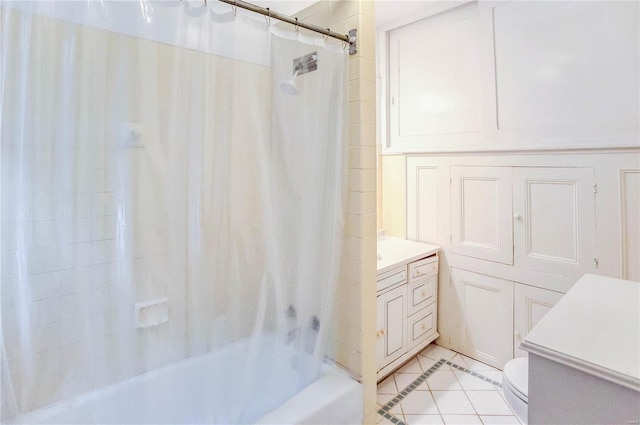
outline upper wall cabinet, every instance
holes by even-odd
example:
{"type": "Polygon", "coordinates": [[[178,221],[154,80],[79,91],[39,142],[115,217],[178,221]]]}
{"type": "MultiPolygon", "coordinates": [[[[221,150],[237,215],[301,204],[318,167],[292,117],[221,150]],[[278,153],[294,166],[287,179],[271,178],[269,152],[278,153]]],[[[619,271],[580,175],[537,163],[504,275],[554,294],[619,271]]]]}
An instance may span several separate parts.
{"type": "MultiPolygon", "coordinates": [[[[481,144],[487,120],[491,123],[492,117],[485,114],[487,84],[491,84],[491,69],[485,66],[493,60],[490,44],[479,36],[486,33],[491,28],[482,28],[490,22],[482,18],[482,10],[474,3],[426,19],[391,32],[389,36],[389,101],[391,139],[393,146],[401,149],[418,150],[423,147],[465,146],[481,144]]],[[[489,97],[493,92],[492,87],[488,92],[489,97]]]]}
{"type": "Polygon", "coordinates": [[[639,2],[618,1],[576,1],[530,2],[515,1],[511,2],[476,2],[434,15],[388,32],[388,130],[387,149],[393,151],[554,149],[639,146],[640,38],[639,2]]]}
{"type": "Polygon", "coordinates": [[[560,144],[565,145],[606,145],[619,143],[624,140],[637,141],[639,120],[639,49],[638,2],[595,1],[591,2],[519,2],[504,4],[494,9],[498,123],[500,143],[521,145],[560,144]]]}

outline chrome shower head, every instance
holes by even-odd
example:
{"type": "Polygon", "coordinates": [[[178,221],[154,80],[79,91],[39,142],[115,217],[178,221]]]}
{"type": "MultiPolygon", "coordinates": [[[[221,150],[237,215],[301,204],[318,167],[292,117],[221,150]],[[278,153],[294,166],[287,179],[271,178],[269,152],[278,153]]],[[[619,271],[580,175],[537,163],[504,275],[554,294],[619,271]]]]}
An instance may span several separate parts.
{"type": "Polygon", "coordinates": [[[280,87],[284,92],[290,95],[296,95],[297,93],[297,86],[295,82],[296,77],[297,77],[300,72],[301,71],[297,70],[292,77],[292,78],[286,81],[281,82],[280,87]]]}

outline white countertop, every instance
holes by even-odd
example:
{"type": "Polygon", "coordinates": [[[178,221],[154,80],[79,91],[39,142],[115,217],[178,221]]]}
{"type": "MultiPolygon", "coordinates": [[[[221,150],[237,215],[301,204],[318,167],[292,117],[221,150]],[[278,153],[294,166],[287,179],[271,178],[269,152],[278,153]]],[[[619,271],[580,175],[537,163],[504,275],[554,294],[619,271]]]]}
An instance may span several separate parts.
{"type": "Polygon", "coordinates": [[[377,269],[378,274],[383,273],[391,269],[398,264],[403,263],[407,263],[436,253],[440,250],[439,246],[422,243],[394,237],[386,236],[380,236],[377,240],[377,252],[378,254],[377,269]]]}
{"type": "Polygon", "coordinates": [[[539,355],[618,384],[640,391],[640,283],[595,275],[587,274],[582,277],[546,316],[537,325],[524,340],[522,348],[533,354],[539,355]]]}

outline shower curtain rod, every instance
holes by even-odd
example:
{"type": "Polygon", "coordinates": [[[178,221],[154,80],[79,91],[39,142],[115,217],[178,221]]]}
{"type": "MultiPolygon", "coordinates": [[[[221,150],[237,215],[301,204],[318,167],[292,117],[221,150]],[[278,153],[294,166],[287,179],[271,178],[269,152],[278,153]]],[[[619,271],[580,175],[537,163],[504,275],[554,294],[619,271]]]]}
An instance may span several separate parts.
{"type": "Polygon", "coordinates": [[[333,31],[311,24],[300,22],[297,17],[293,18],[289,16],[272,11],[268,8],[264,8],[241,0],[219,0],[219,1],[266,16],[272,18],[295,25],[297,27],[301,27],[348,43],[350,56],[358,52],[356,43],[357,39],[357,29],[351,29],[347,35],[340,34],[333,31]]]}

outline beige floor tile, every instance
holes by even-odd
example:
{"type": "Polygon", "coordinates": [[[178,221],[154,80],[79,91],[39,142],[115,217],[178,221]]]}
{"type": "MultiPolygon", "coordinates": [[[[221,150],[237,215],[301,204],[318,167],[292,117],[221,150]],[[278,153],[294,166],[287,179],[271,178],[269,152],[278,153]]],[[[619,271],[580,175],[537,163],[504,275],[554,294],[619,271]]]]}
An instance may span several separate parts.
{"type": "Polygon", "coordinates": [[[410,415],[416,415],[439,414],[439,412],[436,406],[434,399],[429,391],[413,391],[401,401],[402,409],[405,414],[410,415]]]}
{"type": "MultiPolygon", "coordinates": [[[[409,374],[397,373],[393,375],[399,392],[403,391],[407,386],[414,382],[417,378],[421,376],[421,374],[409,374]]],[[[420,389],[424,390],[428,390],[427,384],[423,382],[420,386],[416,388],[416,390],[420,389]]]]}
{"type": "Polygon", "coordinates": [[[466,393],[474,408],[479,415],[515,415],[501,396],[498,391],[467,391],[466,393]]]}
{"type": "Polygon", "coordinates": [[[484,425],[520,425],[519,419],[515,416],[490,416],[482,415],[480,417],[484,425]]]}
{"type": "Polygon", "coordinates": [[[420,354],[426,357],[430,358],[434,360],[439,360],[443,358],[446,360],[451,360],[457,353],[453,351],[437,345],[435,344],[431,344],[423,350],[420,354]]]}
{"type": "Polygon", "coordinates": [[[398,390],[396,386],[395,380],[393,376],[389,376],[378,384],[377,387],[377,393],[382,394],[398,394],[398,390]]]}
{"type": "Polygon", "coordinates": [[[414,358],[406,364],[395,373],[416,373],[420,374],[424,372],[417,358],[414,358]]]}
{"type": "MultiPolygon", "coordinates": [[[[426,357],[422,355],[418,355],[417,358],[422,368],[425,372],[434,365],[438,361],[427,357],[426,357]]],[[[441,365],[439,369],[441,368],[447,365],[441,365]]]]}
{"type": "Polygon", "coordinates": [[[430,390],[435,391],[454,391],[463,389],[458,382],[455,375],[451,370],[447,370],[443,371],[438,370],[431,374],[427,380],[428,385],[430,390]]]}
{"type": "Polygon", "coordinates": [[[432,391],[432,394],[440,414],[443,415],[471,415],[476,413],[472,405],[467,398],[464,391],[432,391]]]}
{"type": "Polygon", "coordinates": [[[443,419],[446,425],[468,425],[483,424],[477,415],[442,415],[443,419]]]}
{"type": "Polygon", "coordinates": [[[440,425],[444,424],[441,415],[405,415],[405,420],[408,425],[440,425]]]}
{"type": "Polygon", "coordinates": [[[396,394],[384,394],[378,393],[377,396],[377,401],[380,405],[384,406],[386,404],[392,399],[394,398],[396,394]]]}

